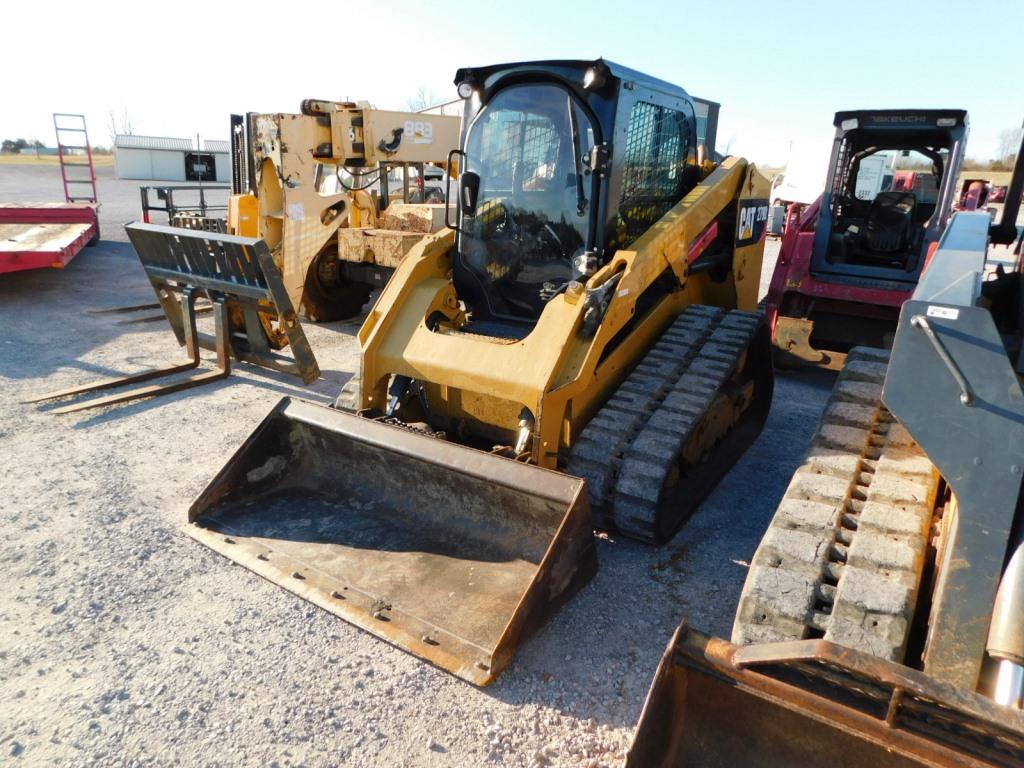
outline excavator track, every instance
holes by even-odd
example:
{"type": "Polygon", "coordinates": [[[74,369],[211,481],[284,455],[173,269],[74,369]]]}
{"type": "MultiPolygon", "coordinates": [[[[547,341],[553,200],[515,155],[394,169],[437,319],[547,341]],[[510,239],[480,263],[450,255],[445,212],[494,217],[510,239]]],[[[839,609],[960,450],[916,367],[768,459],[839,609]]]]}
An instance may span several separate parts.
{"type": "Polygon", "coordinates": [[[648,542],[660,543],[671,537],[761,429],[771,396],[771,371],[767,359],[767,331],[761,314],[694,306],[684,310],[586,426],[572,450],[566,471],[587,480],[595,526],[648,542]],[[726,434],[714,438],[715,426],[711,422],[715,404],[730,404],[719,412],[726,434]]]}
{"type": "Polygon", "coordinates": [[[939,483],[938,472],[909,435],[881,403],[881,391],[888,362],[888,351],[856,347],[848,356],[802,466],[796,472],[752,561],[739,604],[733,631],[733,643],[744,644],[820,638],[902,664],[927,555],[928,539],[939,483]]]}

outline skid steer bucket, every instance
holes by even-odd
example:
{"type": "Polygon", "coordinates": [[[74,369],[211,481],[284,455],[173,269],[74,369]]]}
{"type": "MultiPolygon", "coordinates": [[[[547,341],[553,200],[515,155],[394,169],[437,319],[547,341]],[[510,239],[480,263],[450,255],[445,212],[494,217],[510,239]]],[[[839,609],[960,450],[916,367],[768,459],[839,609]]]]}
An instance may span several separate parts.
{"type": "Polygon", "coordinates": [[[921,768],[933,766],[1007,767],[1024,765],[1024,714],[997,706],[991,699],[942,684],[916,670],[820,640],[740,646],[693,631],[683,624],[676,632],[657,670],[627,760],[627,768],[701,767],[706,768],[870,768],[921,768]]]}
{"type": "Polygon", "coordinates": [[[285,397],[270,413],[190,508],[188,533],[209,547],[334,614],[473,683],[485,686],[509,663],[520,643],[596,572],[596,557],[584,481],[319,405],[285,397]]]}

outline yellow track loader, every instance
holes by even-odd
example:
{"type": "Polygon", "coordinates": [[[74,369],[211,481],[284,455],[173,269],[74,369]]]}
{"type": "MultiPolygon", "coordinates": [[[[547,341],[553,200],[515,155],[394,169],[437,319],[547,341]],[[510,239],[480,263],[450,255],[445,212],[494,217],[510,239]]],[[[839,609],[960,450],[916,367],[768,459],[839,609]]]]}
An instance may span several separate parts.
{"type": "Polygon", "coordinates": [[[712,159],[718,104],[691,98],[683,89],[602,60],[530,62],[458,70],[456,84],[465,102],[457,194],[448,195],[450,228],[425,236],[401,262],[358,333],[362,359],[352,412],[284,399],[190,508],[188,530],[193,537],[294,592],[372,632],[479,685],[492,681],[532,630],[591,576],[596,565],[592,526],[655,543],[670,538],[759,432],[769,408],[772,380],[767,329],[756,307],[767,212],[767,180],[741,158],[712,159]]]}
{"type": "Polygon", "coordinates": [[[1024,142],[1001,222],[992,226],[989,213],[956,213],[910,300],[903,305],[892,350],[854,348],[848,356],[802,466],[797,470],[752,561],[736,613],[731,642],[708,637],[683,625],[670,644],[648,697],[627,765],[646,768],[693,766],[801,766],[826,768],[965,766],[973,768],[1018,768],[1024,764],[1024,432],[1024,341],[1021,235],[1016,225],[1024,182],[1024,142]],[[1014,269],[986,262],[987,243],[1017,244],[1014,269]]]}

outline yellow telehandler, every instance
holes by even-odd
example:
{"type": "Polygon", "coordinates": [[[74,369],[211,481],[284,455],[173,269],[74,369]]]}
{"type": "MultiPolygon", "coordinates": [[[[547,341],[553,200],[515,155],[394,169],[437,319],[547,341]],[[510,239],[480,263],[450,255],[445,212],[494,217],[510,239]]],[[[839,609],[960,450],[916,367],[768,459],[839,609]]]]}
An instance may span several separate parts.
{"type": "Polygon", "coordinates": [[[258,427],[190,508],[188,532],[198,540],[331,612],[476,684],[489,683],[531,632],[592,575],[596,566],[593,526],[657,544],[671,537],[757,435],[768,411],[773,383],[767,329],[756,307],[768,205],[766,181],[747,160],[713,155],[718,105],[693,98],[680,88],[603,60],[526,62],[458,70],[456,84],[465,104],[460,147],[450,159],[461,171],[456,194],[449,194],[448,228],[425,236],[401,262],[358,333],[362,362],[351,397],[354,412],[285,398],[258,427]]]}
{"type": "Polygon", "coordinates": [[[422,235],[443,228],[443,205],[425,203],[424,173],[428,163],[443,165],[451,149],[459,145],[459,117],[379,110],[364,102],[338,102],[309,99],[302,101],[300,114],[258,113],[232,116],[233,193],[229,201],[227,233],[262,239],[273,254],[291,302],[300,314],[315,322],[343,319],[358,314],[374,288],[382,288],[398,263],[422,235]],[[399,174],[402,182],[394,191],[388,178],[399,174]]]}
{"type": "Polygon", "coordinates": [[[125,390],[52,409],[52,413],[65,413],[179,391],[229,376],[232,358],[299,376],[307,385],[319,377],[319,367],[297,316],[317,322],[343,319],[359,314],[373,289],[384,286],[396,267],[423,235],[443,229],[444,205],[414,203],[428,198],[426,188],[410,188],[411,177],[422,185],[427,169],[446,178],[446,170],[426,163],[443,164],[459,139],[459,120],[455,117],[377,110],[364,103],[306,100],[302,102],[301,113],[232,115],[232,190],[226,223],[197,214],[172,213],[172,227],[133,222],[125,228],[172,330],[189,357],[182,363],[42,394],[28,402],[43,402],[175,376],[174,380],[125,390]],[[208,299],[214,315],[215,335],[200,334],[196,324],[197,300],[208,299]],[[200,347],[216,350],[216,369],[200,371],[200,347]],[[400,173],[402,182],[392,193],[389,176],[400,173]],[[290,357],[277,353],[289,346],[290,357]]]}

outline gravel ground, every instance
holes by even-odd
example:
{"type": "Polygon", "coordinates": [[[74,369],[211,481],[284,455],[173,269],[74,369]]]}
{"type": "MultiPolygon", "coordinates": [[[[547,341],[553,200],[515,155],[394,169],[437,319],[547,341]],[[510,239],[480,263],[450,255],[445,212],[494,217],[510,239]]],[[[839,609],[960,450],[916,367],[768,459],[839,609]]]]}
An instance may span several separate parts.
{"type": "MultiPolygon", "coordinates": [[[[620,766],[660,655],[679,620],[726,637],[749,560],[807,444],[831,384],[819,374],[780,377],[768,426],[759,440],[684,530],[659,550],[625,541],[599,541],[600,572],[578,597],[524,647],[509,670],[488,689],[477,689],[321,611],[182,535],[187,506],[274,403],[285,393],[328,402],[358,364],[354,322],[306,327],[324,378],[308,389],[289,378],[242,365],[230,379],[189,392],[100,411],[58,416],[19,401],[35,393],[173,360],[181,354],[163,324],[126,326],[86,310],[150,301],[152,293],[120,225],[138,216],[138,183],[112,179],[111,169],[99,169],[103,240],[63,269],[0,275],[0,377],[6,394],[0,401],[0,531],[0,688],[0,764],[44,765],[620,766]]],[[[0,165],[0,200],[62,199],[57,168],[0,165]]]]}

